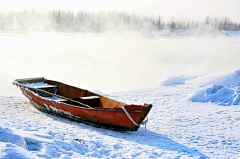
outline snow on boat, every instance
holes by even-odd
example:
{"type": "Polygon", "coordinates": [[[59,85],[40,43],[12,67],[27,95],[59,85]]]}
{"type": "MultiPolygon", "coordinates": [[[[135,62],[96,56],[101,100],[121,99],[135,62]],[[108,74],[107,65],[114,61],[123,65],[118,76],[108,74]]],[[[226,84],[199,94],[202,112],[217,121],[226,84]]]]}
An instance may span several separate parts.
{"type": "Polygon", "coordinates": [[[152,106],[151,104],[137,105],[129,105],[109,98],[92,92],[87,90],[68,85],[60,82],[46,79],[43,77],[33,78],[17,79],[12,83],[19,87],[23,95],[27,97],[32,105],[38,109],[50,113],[52,113],[78,121],[82,122],[93,123],[93,124],[120,130],[133,131],[137,131],[141,123],[143,123],[152,106]]]}

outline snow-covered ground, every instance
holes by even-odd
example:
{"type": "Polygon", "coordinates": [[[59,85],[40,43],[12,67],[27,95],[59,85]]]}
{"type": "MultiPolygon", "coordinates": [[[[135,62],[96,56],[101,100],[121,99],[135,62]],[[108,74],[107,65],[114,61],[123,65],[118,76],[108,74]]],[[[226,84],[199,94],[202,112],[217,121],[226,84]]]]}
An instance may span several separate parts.
{"type": "Polygon", "coordinates": [[[194,76],[179,76],[171,77],[163,82],[164,86],[148,89],[132,91],[112,93],[108,94],[109,97],[128,103],[151,103],[155,105],[148,116],[149,119],[146,130],[143,126],[137,132],[120,132],[91,126],[83,123],[79,123],[44,113],[37,110],[23,97],[9,96],[0,96],[0,158],[62,158],[66,159],[71,158],[240,158],[240,103],[232,103],[224,107],[226,98],[230,99],[230,95],[234,99],[240,95],[238,91],[240,74],[239,70],[235,70],[218,74],[194,76]],[[211,99],[205,100],[207,95],[212,96],[223,89],[231,89],[235,94],[230,94],[224,93],[213,101],[211,99]],[[210,90],[214,85],[221,86],[211,92],[210,90]],[[195,102],[191,101],[196,96],[199,98],[195,102]]]}

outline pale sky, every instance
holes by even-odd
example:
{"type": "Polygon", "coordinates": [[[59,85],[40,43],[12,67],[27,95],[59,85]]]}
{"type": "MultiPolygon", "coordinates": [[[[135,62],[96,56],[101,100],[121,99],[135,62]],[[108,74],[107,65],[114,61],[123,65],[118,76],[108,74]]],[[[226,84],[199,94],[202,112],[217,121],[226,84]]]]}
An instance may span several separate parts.
{"type": "Polygon", "coordinates": [[[240,22],[240,0],[0,0],[0,11],[9,10],[18,10],[27,9],[46,10],[59,9],[68,10],[72,10],[76,11],[81,10],[89,11],[110,10],[126,11],[132,13],[142,14],[150,16],[157,16],[161,15],[164,19],[173,17],[177,18],[192,19],[201,20],[208,15],[212,17],[218,17],[229,16],[233,22],[234,21],[240,22]]]}

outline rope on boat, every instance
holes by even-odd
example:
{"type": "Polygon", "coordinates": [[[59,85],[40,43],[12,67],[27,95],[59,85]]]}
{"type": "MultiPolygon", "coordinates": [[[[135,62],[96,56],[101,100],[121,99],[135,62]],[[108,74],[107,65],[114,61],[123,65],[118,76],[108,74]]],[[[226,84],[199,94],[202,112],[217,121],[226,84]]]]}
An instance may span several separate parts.
{"type": "Polygon", "coordinates": [[[127,111],[124,106],[122,108],[125,113],[132,122],[134,124],[137,126],[141,126],[135,122],[127,111]]]}
{"type": "Polygon", "coordinates": [[[142,122],[141,124],[145,126],[145,130],[147,125],[148,119],[148,117],[146,117],[142,122]]]}

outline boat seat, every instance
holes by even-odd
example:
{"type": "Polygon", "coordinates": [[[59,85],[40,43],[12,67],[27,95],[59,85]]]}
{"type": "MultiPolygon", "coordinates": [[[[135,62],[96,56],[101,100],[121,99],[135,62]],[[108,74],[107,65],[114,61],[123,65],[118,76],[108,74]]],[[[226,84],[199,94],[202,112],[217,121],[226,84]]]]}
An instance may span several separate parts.
{"type": "Polygon", "coordinates": [[[88,105],[92,107],[99,107],[100,97],[98,96],[85,96],[87,97],[72,98],[72,99],[88,105]]]}
{"type": "MultiPolygon", "coordinates": [[[[37,85],[35,86],[33,85],[34,88],[43,90],[51,93],[56,94],[57,90],[57,86],[55,85],[37,85]]],[[[41,96],[46,97],[51,97],[51,95],[45,93],[34,89],[32,89],[31,88],[29,89],[35,93],[37,93],[41,96]]]]}
{"type": "Polygon", "coordinates": [[[95,99],[100,99],[100,97],[98,96],[88,96],[84,97],[80,97],[80,99],[86,100],[95,99]]]}

